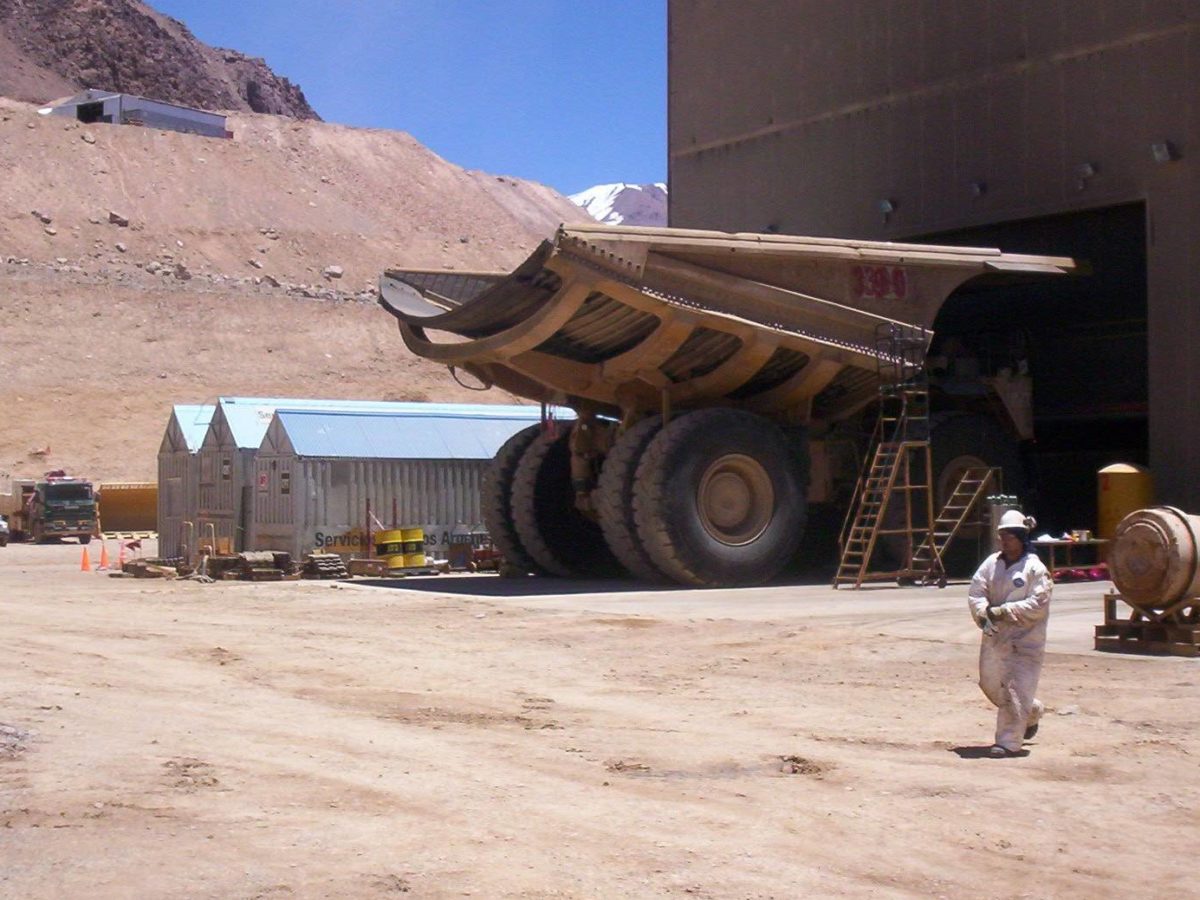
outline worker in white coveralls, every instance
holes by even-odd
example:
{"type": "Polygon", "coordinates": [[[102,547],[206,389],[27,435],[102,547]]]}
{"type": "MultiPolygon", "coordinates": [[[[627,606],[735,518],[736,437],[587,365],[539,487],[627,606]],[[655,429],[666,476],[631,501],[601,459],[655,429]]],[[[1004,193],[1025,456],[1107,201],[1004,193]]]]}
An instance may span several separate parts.
{"type": "Polygon", "coordinates": [[[1053,583],[1045,566],[1029,548],[1029,535],[1036,522],[1016,510],[1004,512],[998,527],[1001,550],[985,559],[974,575],[968,593],[969,610],[982,631],[979,684],[987,698],[998,707],[995,743],[989,750],[989,757],[1000,758],[1018,755],[1024,740],[1035,736],[1044,706],[1035,696],[1044,657],[1047,623],[1053,583]]]}

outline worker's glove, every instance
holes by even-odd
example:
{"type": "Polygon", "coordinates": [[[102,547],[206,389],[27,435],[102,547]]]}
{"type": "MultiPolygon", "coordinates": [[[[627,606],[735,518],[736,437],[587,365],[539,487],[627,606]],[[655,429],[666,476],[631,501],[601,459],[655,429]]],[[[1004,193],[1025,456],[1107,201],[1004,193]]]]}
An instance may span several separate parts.
{"type": "Polygon", "coordinates": [[[987,617],[990,622],[998,622],[1003,620],[1004,616],[1002,607],[998,606],[988,607],[987,612],[987,617]]]}
{"type": "Polygon", "coordinates": [[[976,620],[978,625],[985,635],[991,636],[996,634],[997,630],[995,626],[986,615],[980,617],[976,620]]]}

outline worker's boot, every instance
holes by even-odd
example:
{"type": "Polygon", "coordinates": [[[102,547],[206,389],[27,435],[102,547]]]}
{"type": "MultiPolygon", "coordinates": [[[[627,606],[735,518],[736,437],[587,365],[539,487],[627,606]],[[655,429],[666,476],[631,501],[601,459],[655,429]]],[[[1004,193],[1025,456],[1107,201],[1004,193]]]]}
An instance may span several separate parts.
{"type": "Polygon", "coordinates": [[[1003,759],[1015,755],[1010,751],[1000,745],[994,745],[988,749],[988,757],[995,759],[1003,759]]]}
{"type": "Polygon", "coordinates": [[[1043,704],[1039,701],[1035,700],[1026,728],[1023,735],[1023,740],[1031,740],[1038,733],[1040,721],[1044,710],[1043,704]]]}

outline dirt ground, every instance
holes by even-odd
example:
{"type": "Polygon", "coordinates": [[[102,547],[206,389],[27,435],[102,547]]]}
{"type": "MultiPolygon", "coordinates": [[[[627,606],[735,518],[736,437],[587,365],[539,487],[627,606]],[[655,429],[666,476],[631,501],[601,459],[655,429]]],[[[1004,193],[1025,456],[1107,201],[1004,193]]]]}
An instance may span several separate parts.
{"type": "Polygon", "coordinates": [[[414,579],[387,587],[321,582],[264,584],[143,581],[80,573],[78,546],[8,546],[0,555],[0,897],[628,897],[787,898],[803,896],[946,897],[1179,897],[1194,892],[1200,699],[1195,660],[1105,655],[1090,650],[1104,584],[1057,587],[1041,693],[1049,712],[1027,758],[997,761],[977,757],[990,740],[994,716],[974,683],[978,634],[965,613],[964,587],[837,592],[818,585],[701,591],[464,576],[414,579]]]}

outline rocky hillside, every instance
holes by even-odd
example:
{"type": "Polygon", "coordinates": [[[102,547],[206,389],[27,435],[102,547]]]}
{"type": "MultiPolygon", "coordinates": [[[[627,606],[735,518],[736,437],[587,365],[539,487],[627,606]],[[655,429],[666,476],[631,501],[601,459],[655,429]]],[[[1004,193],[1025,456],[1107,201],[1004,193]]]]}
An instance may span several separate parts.
{"type": "Polygon", "coordinates": [[[393,320],[375,304],[377,277],[388,266],[498,272],[511,270],[561,223],[588,221],[585,212],[546,186],[454,166],[406,134],[251,114],[231,117],[232,141],[41,115],[30,105],[0,100],[0,377],[0,491],[6,478],[60,467],[97,479],[150,480],[171,403],[211,401],[221,395],[513,402],[499,391],[477,394],[457,385],[444,369],[412,356],[404,348],[393,320]]]}
{"type": "Polygon", "coordinates": [[[138,0],[0,0],[0,95],[40,104],[88,88],[120,91],[208,109],[259,112],[301,119],[318,119],[299,86],[273,73],[263,60],[201,43],[181,22],[161,14],[138,0]]]}

